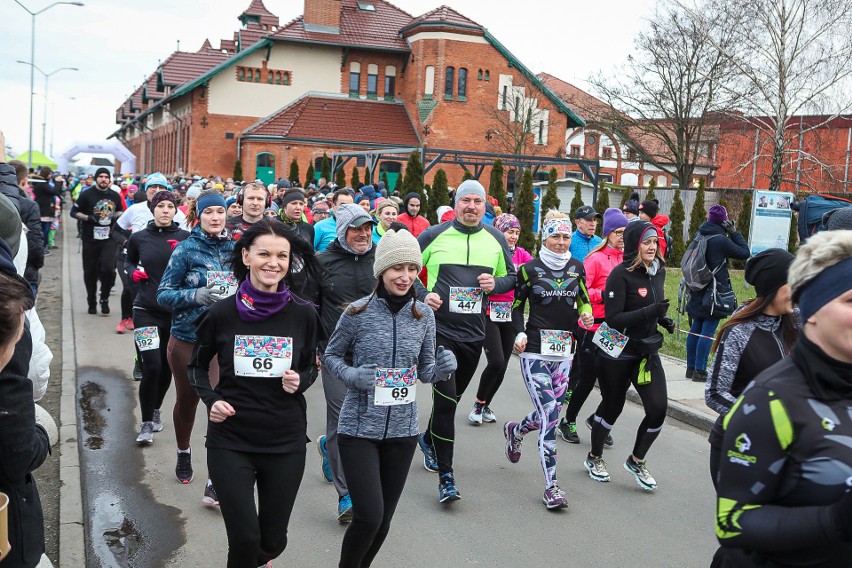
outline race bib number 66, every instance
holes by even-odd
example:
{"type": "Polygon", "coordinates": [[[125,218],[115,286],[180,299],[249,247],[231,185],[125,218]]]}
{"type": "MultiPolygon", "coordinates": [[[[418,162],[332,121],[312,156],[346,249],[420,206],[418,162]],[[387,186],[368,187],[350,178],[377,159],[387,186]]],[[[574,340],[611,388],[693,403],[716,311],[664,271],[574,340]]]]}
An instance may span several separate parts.
{"type": "Polygon", "coordinates": [[[235,339],[234,354],[234,368],[236,376],[266,378],[272,378],[283,377],[285,371],[290,370],[292,361],[293,341],[291,337],[264,336],[248,336],[236,335],[235,339]]]}

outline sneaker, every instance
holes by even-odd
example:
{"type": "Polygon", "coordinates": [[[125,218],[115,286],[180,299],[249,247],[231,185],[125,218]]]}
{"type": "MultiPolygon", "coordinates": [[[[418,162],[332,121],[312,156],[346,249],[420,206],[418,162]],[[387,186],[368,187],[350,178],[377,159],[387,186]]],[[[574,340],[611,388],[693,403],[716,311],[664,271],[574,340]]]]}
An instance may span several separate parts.
{"type": "Polygon", "coordinates": [[[482,411],[482,416],[483,422],[489,423],[493,423],[497,421],[497,417],[493,412],[487,404],[482,411]]]}
{"type": "Polygon", "coordinates": [[[610,481],[610,476],[606,468],[606,462],[600,457],[594,457],[588,454],[583,464],[589,473],[589,476],[594,480],[601,482],[606,482],[610,481]]]}
{"type": "Polygon", "coordinates": [[[474,402],[473,407],[468,417],[469,421],[475,425],[481,425],[483,421],[483,413],[484,403],[474,402]]]}
{"type": "Polygon", "coordinates": [[[326,435],[321,435],[316,441],[317,448],[321,458],[321,464],[322,474],[325,480],[330,483],[333,482],[332,472],[329,464],[328,455],[326,447],[327,437],[326,435]]]}
{"type": "Polygon", "coordinates": [[[338,519],[339,523],[347,523],[351,522],[352,518],[352,504],[350,495],[347,494],[339,498],[338,509],[338,519]]]}
{"type": "Polygon", "coordinates": [[[50,250],[48,248],[44,248],[43,253],[44,256],[50,256],[51,254],[50,250]]]}
{"type": "Polygon", "coordinates": [[[460,500],[461,498],[460,494],[455,485],[454,478],[452,473],[443,473],[439,479],[439,502],[442,503],[450,502],[460,500]]]}
{"type": "Polygon", "coordinates": [[[134,359],[134,367],[132,372],[132,376],[134,381],[142,381],[142,370],[140,361],[137,356],[134,359]]]}
{"type": "Polygon", "coordinates": [[[556,484],[545,490],[542,500],[544,504],[547,508],[552,510],[555,509],[566,508],[568,505],[565,493],[556,484]]]}
{"type": "Polygon", "coordinates": [[[557,427],[562,439],[569,443],[576,444],[580,444],[580,438],[576,431],[576,422],[568,422],[563,419],[561,419],[557,427]]]}
{"type": "Polygon", "coordinates": [[[91,315],[96,315],[97,313],[97,308],[95,304],[90,304],[88,307],[88,314],[91,315]]]}
{"type": "Polygon", "coordinates": [[[518,423],[514,422],[508,422],[504,424],[504,436],[506,439],[505,453],[510,462],[517,463],[521,456],[521,450],[522,438],[515,435],[515,429],[518,423]]]}
{"type": "Polygon", "coordinates": [[[634,461],[633,457],[629,455],[624,464],[624,468],[635,477],[636,480],[640,487],[647,491],[652,491],[656,488],[657,484],[655,480],[648,471],[645,460],[641,461],[634,461]]]}
{"type": "Polygon", "coordinates": [[[205,505],[212,507],[219,507],[219,502],[218,497],[214,488],[211,480],[208,479],[207,483],[206,483],[203,496],[202,501],[205,505]]]}
{"type": "Polygon", "coordinates": [[[188,484],[192,481],[194,476],[191,461],[191,452],[177,452],[177,464],[175,470],[175,474],[178,481],[183,484],[188,484]]]}
{"type": "Polygon", "coordinates": [[[135,329],[135,326],[131,317],[130,317],[125,320],[125,324],[126,330],[131,331],[135,329]]]}
{"type": "Polygon", "coordinates": [[[101,308],[101,313],[104,315],[109,315],[110,313],[110,309],[109,305],[108,300],[101,300],[100,304],[101,308]]]}
{"type": "Polygon", "coordinates": [[[153,423],[147,421],[142,423],[139,434],[136,439],[137,444],[152,444],[154,440],[153,435],[153,423]]]}
{"type": "Polygon", "coordinates": [[[152,419],[153,427],[153,432],[161,432],[163,429],[163,424],[161,418],[161,410],[156,408],[153,412],[153,421],[152,419]]]}
{"type": "Polygon", "coordinates": [[[435,454],[434,448],[430,445],[426,443],[424,434],[420,434],[418,437],[418,444],[420,449],[424,455],[424,467],[427,471],[434,472],[438,472],[438,466],[435,454]]]}
{"type": "Polygon", "coordinates": [[[706,383],[708,376],[707,371],[696,370],[692,378],[691,377],[692,382],[702,383],[706,383]]]}
{"type": "Polygon", "coordinates": [[[126,333],[127,329],[127,320],[123,318],[118,324],[115,330],[117,334],[122,334],[126,333]]]}
{"type": "MultiPolygon", "coordinates": [[[[606,437],[604,442],[604,446],[608,448],[612,447],[614,444],[614,440],[609,432],[606,437]]],[[[585,422],[588,428],[592,430],[593,421],[594,415],[590,415],[585,422]]]]}

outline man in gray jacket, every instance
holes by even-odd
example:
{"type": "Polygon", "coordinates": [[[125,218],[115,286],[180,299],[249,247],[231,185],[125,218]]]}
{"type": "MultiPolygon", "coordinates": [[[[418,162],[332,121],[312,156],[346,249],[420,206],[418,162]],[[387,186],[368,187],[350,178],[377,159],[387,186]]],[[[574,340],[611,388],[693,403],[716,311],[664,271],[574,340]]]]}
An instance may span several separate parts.
{"type": "MultiPolygon", "coordinates": [[[[373,292],[377,281],[373,273],[374,256],[375,250],[372,243],[373,220],[361,207],[351,204],[341,204],[337,211],[337,237],[317,258],[324,271],[319,284],[319,314],[326,338],[320,342],[318,351],[323,354],[327,343],[327,338],[331,336],[344,309],[348,304],[373,292]]],[[[333,482],[338,493],[338,520],[343,523],[351,521],[351,502],[340,462],[337,441],[337,430],[340,411],[347,389],[344,383],[322,363],[321,370],[322,382],[326,400],[327,424],[326,435],[319,438],[317,444],[322,460],[323,474],[327,481],[333,482]]]]}

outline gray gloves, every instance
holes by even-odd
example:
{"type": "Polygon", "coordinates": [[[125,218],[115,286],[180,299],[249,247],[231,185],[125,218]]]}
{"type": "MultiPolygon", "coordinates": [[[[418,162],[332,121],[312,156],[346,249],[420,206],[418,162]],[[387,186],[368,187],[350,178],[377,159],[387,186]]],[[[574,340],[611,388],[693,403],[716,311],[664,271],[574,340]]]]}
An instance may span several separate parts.
{"type": "Polygon", "coordinates": [[[435,365],[436,373],[440,380],[447,380],[450,376],[457,368],[457,361],[455,355],[450,351],[445,349],[444,346],[438,346],[435,365]]]}
{"type": "Polygon", "coordinates": [[[210,305],[224,298],[226,296],[221,295],[218,291],[213,289],[213,284],[195,290],[194,300],[197,304],[205,306],[210,305]]]}
{"type": "Polygon", "coordinates": [[[367,391],[374,389],[376,385],[376,368],[364,367],[355,368],[351,367],[347,367],[340,373],[340,378],[347,387],[367,391]]]}
{"type": "Polygon", "coordinates": [[[729,236],[731,236],[736,232],[736,228],[734,224],[730,219],[724,221],[721,225],[722,227],[729,236]]]}

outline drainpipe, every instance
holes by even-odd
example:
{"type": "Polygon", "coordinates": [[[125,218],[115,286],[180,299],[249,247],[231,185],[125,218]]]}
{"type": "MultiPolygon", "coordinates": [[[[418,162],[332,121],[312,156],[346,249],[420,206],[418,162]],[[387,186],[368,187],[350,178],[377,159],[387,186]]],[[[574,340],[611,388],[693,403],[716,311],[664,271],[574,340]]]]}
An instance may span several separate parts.
{"type": "Polygon", "coordinates": [[[178,173],[181,169],[181,161],[182,139],[182,119],[173,113],[172,113],[170,109],[164,106],[164,110],[167,112],[178,122],[176,160],[176,167],[175,169],[178,173]]]}
{"type": "Polygon", "coordinates": [[[852,126],[848,130],[847,145],[845,166],[844,175],[844,192],[847,191],[847,187],[850,183],[849,175],[850,163],[850,157],[852,154],[852,126]]]}

